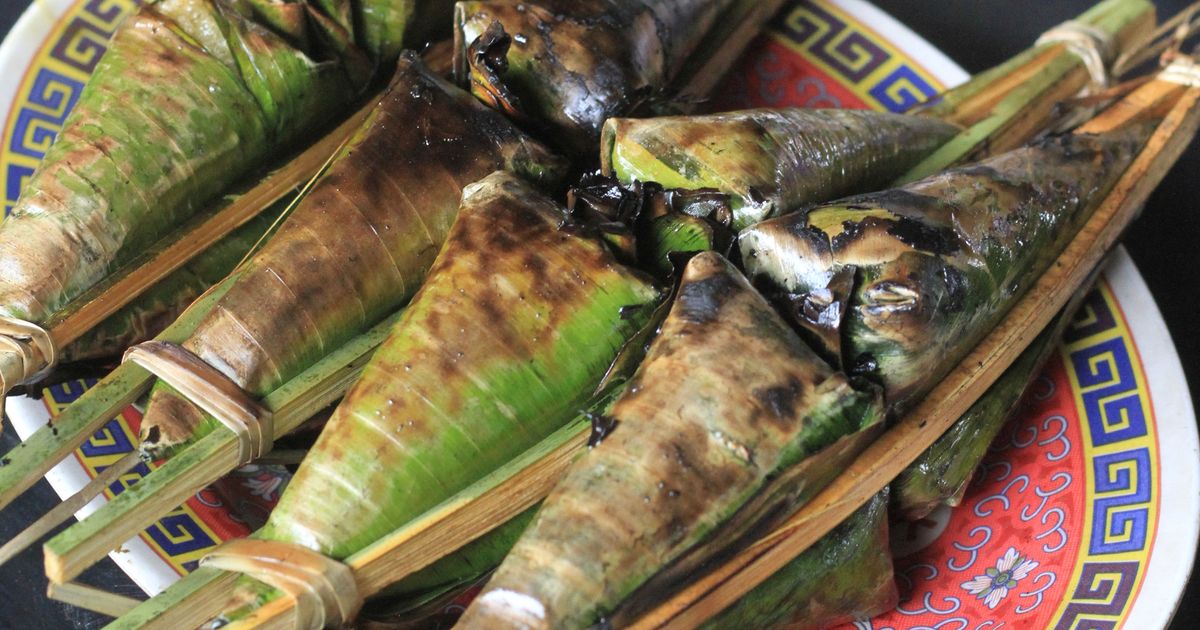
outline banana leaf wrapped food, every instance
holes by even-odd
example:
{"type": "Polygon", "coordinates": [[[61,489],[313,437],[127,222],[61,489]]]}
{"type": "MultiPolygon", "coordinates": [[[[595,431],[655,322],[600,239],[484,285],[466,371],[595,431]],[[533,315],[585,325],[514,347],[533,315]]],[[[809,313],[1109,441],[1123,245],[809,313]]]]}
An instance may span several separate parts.
{"type": "Polygon", "coordinates": [[[861,619],[867,619],[894,609],[899,598],[895,582],[888,533],[888,494],[885,489],[810,548],[734,604],[704,624],[704,628],[713,629],[737,627],[756,628],[786,627],[795,630],[818,630],[861,619]]]}
{"type": "MultiPolygon", "coordinates": [[[[863,195],[752,226],[738,238],[743,260],[755,281],[775,290],[793,320],[819,333],[809,335],[816,347],[846,366],[855,384],[878,383],[889,412],[897,412],[929,389],[991,327],[1020,294],[1028,278],[1038,276],[1125,169],[1148,134],[1143,126],[1108,134],[1062,136],[890,191],[863,195]]],[[[618,428],[569,471],[463,619],[464,627],[584,627],[616,611],[618,621],[637,614],[639,584],[645,597],[656,598],[703,563],[680,553],[677,546],[696,543],[730,513],[728,481],[705,470],[715,459],[679,451],[690,469],[672,470],[669,444],[694,449],[700,444],[718,445],[734,433],[712,429],[709,415],[688,413],[688,404],[700,408],[733,398],[729,380],[758,370],[766,354],[743,340],[708,359],[724,368],[723,356],[754,356],[735,370],[713,368],[721,378],[709,377],[702,361],[671,347],[679,314],[706,312],[688,301],[688,282],[697,280],[697,266],[717,256],[703,253],[691,262],[672,313],[629,389],[613,411],[618,428]],[[655,370],[660,357],[693,359],[673,375],[655,370]],[[684,517],[671,500],[682,497],[705,508],[684,517]],[[657,401],[648,395],[669,387],[671,393],[688,392],[681,401],[657,401]],[[631,422],[625,409],[646,404],[646,420],[631,422]]],[[[729,549],[738,532],[725,529],[699,547],[710,555],[729,549]]],[[[831,369],[798,339],[805,353],[787,369],[831,369]]],[[[741,326],[761,339],[774,335],[765,314],[741,326]]],[[[734,488],[752,504],[764,504],[757,483],[743,481],[734,488]]],[[[706,294],[708,309],[732,303],[736,290],[726,289],[706,294]]],[[[761,466],[762,444],[745,448],[746,460],[761,466]]],[[[811,397],[793,396],[790,411],[813,401],[811,397]]],[[[843,427],[848,421],[831,412],[829,424],[843,427]]],[[[714,345],[713,332],[692,335],[714,345]]],[[[725,421],[737,414],[732,411],[716,415],[725,421]]],[[[807,479],[809,488],[820,487],[820,480],[807,479]]],[[[820,429],[819,423],[803,422],[804,428],[820,429]]],[[[790,470],[781,477],[804,475],[790,470]]]]}
{"type": "Polygon", "coordinates": [[[0,230],[0,307],[7,315],[38,321],[87,288],[124,259],[144,250],[246,173],[331,115],[358,91],[344,62],[318,47],[308,51],[295,48],[283,36],[255,22],[249,8],[217,0],[167,0],[146,6],[127,20],[115,35],[63,130],[0,230]]]}
{"type": "Polygon", "coordinates": [[[682,574],[805,500],[882,425],[883,407],[877,392],[857,390],[816,356],[722,256],[709,252],[696,255],[685,269],[675,302],[641,366],[611,410],[612,431],[580,458],[544,502],[537,516],[460,622],[465,627],[584,627],[598,621],[639,588],[661,594],[645,584],[669,562],[682,574]],[[734,354],[754,358],[731,369],[727,358],[734,354]]]}
{"type": "Polygon", "coordinates": [[[269,229],[284,209],[280,203],[273,208],[265,211],[212,246],[202,254],[169,275],[109,317],[82,337],[59,351],[58,358],[60,363],[65,363],[118,356],[128,347],[157,335],[202,294],[232,271],[269,229]]]}
{"type": "Polygon", "coordinates": [[[1057,321],[1040,334],[1012,365],[962,417],[895,479],[892,485],[893,507],[899,517],[911,521],[922,519],[939,506],[945,504],[955,507],[959,504],[977,468],[1001,429],[1023,409],[1020,400],[1055,350],[1068,318],[1060,313],[1057,321]]]}
{"type": "MultiPolygon", "coordinates": [[[[563,225],[563,210],[528,184],[509,173],[497,172],[466,188],[455,224],[426,282],[337,410],[256,538],[294,542],[340,560],[357,551],[523,452],[586,409],[618,352],[647,322],[662,293],[641,274],[620,264],[599,238],[563,225]]],[[[439,575],[418,578],[429,584],[474,578],[498,561],[507,545],[497,544],[467,549],[435,566],[439,575]]],[[[279,595],[260,584],[254,587],[247,578],[230,600],[252,608],[279,595]]]]}
{"type": "MultiPolygon", "coordinates": [[[[501,116],[462,91],[429,73],[415,54],[403,54],[390,87],[364,125],[267,244],[239,270],[235,284],[183,345],[255,396],[264,395],[352,337],[368,329],[402,306],[418,290],[454,219],[464,186],[500,168],[515,171],[546,187],[554,186],[565,169],[563,163],[501,116]]],[[[145,451],[163,457],[221,425],[161,382],[154,387],[140,428],[145,451]]]]}
{"type": "Polygon", "coordinates": [[[789,108],[748,110],[699,116],[672,116],[646,119],[612,118],[604,124],[601,142],[601,169],[627,186],[635,182],[654,182],[667,189],[710,190],[727,196],[732,214],[732,228],[738,230],[764,219],[857,192],[879,188],[895,179],[959,132],[956,126],[930,118],[858,110],[789,108]]]}
{"type": "Polygon", "coordinates": [[[534,2],[497,0],[458,2],[455,15],[456,77],[481,99],[521,120],[531,122],[575,154],[591,156],[606,118],[626,114],[658,96],[657,91],[667,87],[726,10],[736,7],[737,0],[538,0],[534,2]]]}
{"type": "Polygon", "coordinates": [[[1136,154],[1151,129],[1142,125],[1102,135],[1076,134],[1048,138],[979,163],[950,170],[892,190],[862,195],[756,224],[739,234],[739,246],[748,274],[767,290],[822,353],[852,374],[882,384],[889,406],[900,411],[917,399],[998,321],[1032,278],[1036,278],[1071,237],[1136,154]]]}
{"type": "MultiPolygon", "coordinates": [[[[402,37],[421,38],[437,26],[427,20],[450,14],[450,0],[376,0],[355,4],[342,0],[279,2],[275,0],[162,0],[146,4],[119,27],[61,131],[0,230],[0,315],[43,325],[77,298],[159,241],[188,219],[296,147],[351,107],[368,85],[376,68],[389,67],[402,37]]],[[[35,366],[3,364],[6,385],[11,386],[33,374],[35,366]]]]}

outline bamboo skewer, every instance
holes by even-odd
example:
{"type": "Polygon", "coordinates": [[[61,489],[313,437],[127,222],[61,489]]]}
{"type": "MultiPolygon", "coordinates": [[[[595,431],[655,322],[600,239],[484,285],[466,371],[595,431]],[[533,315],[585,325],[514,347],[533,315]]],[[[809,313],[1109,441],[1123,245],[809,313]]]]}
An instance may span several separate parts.
{"type": "MultiPolygon", "coordinates": [[[[466,488],[403,527],[346,559],[345,563],[354,571],[360,592],[368,597],[379,592],[402,577],[412,574],[485,534],[496,526],[540,502],[561,476],[574,458],[585,446],[591,423],[585,420],[571,423],[492,474],[466,488]]],[[[220,577],[229,575],[216,571],[204,570],[195,572],[115,624],[114,628],[167,628],[197,624],[220,612],[217,594],[229,584],[220,577]]],[[[282,599],[271,603],[256,612],[254,618],[257,623],[277,623],[291,614],[289,599],[282,599]]]]}
{"type": "Polygon", "coordinates": [[[103,471],[77,492],[45,514],[34,523],[0,547],[0,566],[42,538],[103,492],[108,486],[139,463],[140,459],[138,451],[131,451],[103,471]]]}
{"type": "MultiPolygon", "coordinates": [[[[1090,84],[1092,78],[1082,58],[1062,43],[1046,43],[974,79],[963,87],[959,98],[931,106],[923,112],[968,127],[962,133],[898,179],[896,183],[905,183],[931,175],[955,164],[971,160],[984,151],[993,154],[1016,148],[1037,132],[1045,128],[1056,117],[1059,104],[1075,97],[1090,84]]],[[[1109,34],[1117,52],[1127,52],[1129,46],[1146,38],[1154,29],[1154,11],[1152,6],[1138,3],[1106,2],[1081,15],[1078,22],[1109,34]]]]}
{"type": "Polygon", "coordinates": [[[118,617],[141,605],[141,601],[76,582],[61,584],[49,584],[47,590],[47,596],[51,599],[67,604],[92,610],[111,617],[118,617]]]}
{"type": "MultiPolygon", "coordinates": [[[[146,370],[134,364],[122,364],[74,402],[55,419],[53,425],[42,427],[0,459],[0,510],[35,483],[111,418],[136,400],[138,394],[152,378],[146,370]]],[[[157,338],[178,343],[189,336],[204,316],[232,285],[232,279],[226,279],[206,292],[157,338]]]]}
{"type": "MultiPolygon", "coordinates": [[[[90,516],[50,540],[45,547],[46,573],[51,582],[62,583],[73,579],[111,550],[204,487],[240,466],[237,435],[222,426],[174,457],[90,516]]],[[[401,314],[397,313],[346,344],[264,398],[263,405],[273,412],[275,439],[284,436],[322,409],[335,402],[358,377],[374,350],[385,338],[401,314]]]]}
{"type": "MultiPolygon", "coordinates": [[[[888,483],[938,438],[992,383],[1061,308],[1111,248],[1200,127],[1200,88],[1191,87],[1180,97],[1142,151],[1067,249],[1003,320],[924,401],[866,451],[844,473],[778,529],[631,624],[631,628],[693,628],[728,606],[808,548],[888,483]]],[[[1082,133],[1105,131],[1130,121],[1129,110],[1116,107],[1078,130],[1082,133]]],[[[1156,103],[1163,94],[1177,92],[1178,84],[1155,80],[1134,93],[1138,99],[1156,103]]]]}
{"type": "MultiPolygon", "coordinates": [[[[920,109],[920,113],[935,116],[962,126],[972,126],[991,115],[1000,101],[1036,72],[1026,72],[1027,68],[1043,68],[1050,59],[1062,52],[1061,46],[1043,45],[1029,49],[1000,65],[977,75],[942,99],[920,109]]],[[[1112,34],[1114,49],[1120,54],[1125,54],[1141,45],[1154,31],[1156,14],[1154,6],[1146,2],[1128,2],[1110,0],[1096,5],[1075,20],[1112,34]]]]}
{"type": "MultiPolygon", "coordinates": [[[[48,324],[52,338],[59,347],[74,340],[223,236],[303,184],[311,182],[328,164],[331,158],[360,126],[373,108],[373,100],[315,144],[214,215],[194,222],[194,227],[186,228],[162,250],[137,259],[129,266],[133,271],[97,286],[77,300],[48,324]]],[[[135,401],[151,378],[145,370],[133,365],[121,365],[85,395],[88,405],[78,400],[56,422],[54,428],[41,429],[0,460],[0,510],[27,489],[110,418],[135,401]]],[[[227,279],[220,291],[209,290],[157,339],[179,343],[189,336],[204,315],[231,284],[227,279]]],[[[0,353],[0,362],[5,360],[4,353],[0,353]]]]}

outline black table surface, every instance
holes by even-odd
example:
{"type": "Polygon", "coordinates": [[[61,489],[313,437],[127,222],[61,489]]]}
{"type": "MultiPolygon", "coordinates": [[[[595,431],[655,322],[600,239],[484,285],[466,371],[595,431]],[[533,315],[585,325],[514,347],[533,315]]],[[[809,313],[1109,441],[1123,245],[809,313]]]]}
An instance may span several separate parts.
{"type": "MultiPolygon", "coordinates": [[[[1200,199],[1200,141],[1188,150],[1147,204],[1148,209],[1127,235],[1125,244],[1149,286],[1179,353],[1195,401],[1200,382],[1200,332],[1192,328],[1194,311],[1200,302],[1200,278],[1190,274],[1200,272],[1200,264],[1189,256],[1200,251],[1200,215],[1191,204],[1200,199]]],[[[1046,28],[1076,16],[1094,2],[1088,0],[873,0],[875,4],[898,18],[973,74],[1001,62],[1028,46],[1046,28]]],[[[33,548],[0,569],[0,628],[93,628],[102,626],[105,619],[46,599],[40,552],[33,548]]],[[[0,524],[0,541],[7,540],[37,516],[49,510],[59,500],[44,481],[4,511],[0,524]]],[[[107,585],[118,592],[141,594],[123,573],[107,558],[83,576],[84,582],[107,585]]],[[[1177,630],[1200,628],[1200,582],[1194,574],[1171,628],[1177,630]]],[[[0,0],[0,33],[6,33],[30,1],[26,0],[0,0]]],[[[1185,0],[1155,0],[1161,16],[1174,14],[1190,3],[1185,0]]],[[[0,453],[15,445],[15,433],[9,429],[0,438],[0,453]]],[[[1172,492],[1199,492],[1199,488],[1171,488],[1172,492]]]]}

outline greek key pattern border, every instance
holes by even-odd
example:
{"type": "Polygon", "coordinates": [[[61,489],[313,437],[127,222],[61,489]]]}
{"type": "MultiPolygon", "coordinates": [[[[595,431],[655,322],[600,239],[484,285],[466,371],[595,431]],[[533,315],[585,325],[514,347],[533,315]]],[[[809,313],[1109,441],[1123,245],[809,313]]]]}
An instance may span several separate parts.
{"type": "Polygon", "coordinates": [[[895,112],[903,112],[934,97],[943,86],[922,69],[915,65],[883,38],[824,0],[813,0],[801,3],[782,13],[772,26],[771,33],[776,40],[798,52],[832,78],[863,99],[871,108],[895,112]]]}
{"type": "Polygon", "coordinates": [[[1153,546],[1159,509],[1160,491],[1154,482],[1159,466],[1158,444],[1147,382],[1131,334],[1107,282],[1103,282],[1089,295],[1064,336],[1063,361],[1075,394],[1087,460],[1087,511],[1078,561],[1055,619],[1054,630],[1106,630],[1118,628],[1129,613],[1144,576],[1153,546]]]}

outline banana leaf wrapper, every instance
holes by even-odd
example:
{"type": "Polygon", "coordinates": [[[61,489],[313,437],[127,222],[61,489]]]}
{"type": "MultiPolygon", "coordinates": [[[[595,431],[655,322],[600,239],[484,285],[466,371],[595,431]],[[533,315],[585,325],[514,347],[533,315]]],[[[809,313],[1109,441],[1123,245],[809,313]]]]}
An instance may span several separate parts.
{"type": "Polygon", "coordinates": [[[39,322],[158,240],[228,188],[322,125],[360,92],[353,64],[324,43],[306,49],[293,46],[294,33],[279,32],[256,21],[255,3],[218,0],[165,0],[142,8],[119,28],[63,129],[8,218],[0,226],[0,314],[39,322]]]}
{"type": "MultiPolygon", "coordinates": [[[[513,174],[498,172],[466,188],[460,213],[427,281],[335,413],[257,537],[295,542],[335,558],[344,558],[433,507],[537,443],[585,410],[622,346],[644,328],[662,293],[640,273],[619,264],[600,239],[562,226],[563,210],[513,174]]],[[[440,576],[421,575],[429,584],[454,582],[457,575],[476,577],[498,561],[524,523],[515,518],[499,536],[476,541],[487,548],[467,548],[439,563],[440,576]]],[[[248,590],[251,606],[279,595],[259,585],[248,590]]]]}
{"type": "Polygon", "coordinates": [[[60,364],[119,356],[128,347],[154,337],[171,323],[191,304],[212,286],[228,275],[269,230],[286,204],[276,204],[224,238],[144,292],[131,302],[110,316],[82,337],[59,351],[60,364]]]}
{"type": "Polygon", "coordinates": [[[419,50],[426,44],[447,36],[453,15],[454,0],[320,0],[324,4],[335,3],[342,9],[342,14],[356,17],[340,23],[353,27],[358,24],[361,36],[357,38],[361,47],[366,50],[385,67],[390,67],[405,48],[419,50]]]}
{"type": "Polygon", "coordinates": [[[866,619],[893,609],[898,602],[888,535],[888,495],[885,489],[810,548],[727,609],[704,624],[705,629],[732,628],[765,628],[786,627],[793,630],[818,630],[861,619],[866,619]]]}
{"type": "MultiPolygon", "coordinates": [[[[513,170],[548,188],[558,182],[566,165],[500,115],[452,85],[432,75],[412,53],[403,54],[390,87],[364,125],[276,233],[241,269],[236,283],[183,345],[253,394],[260,397],[316,362],[319,358],[399,309],[420,287],[453,222],[465,186],[499,169],[513,170]]],[[[157,457],[166,456],[221,425],[162,383],[154,385],[142,425],[143,449],[157,457]]]]}
{"type": "Polygon", "coordinates": [[[592,156],[605,119],[627,113],[657,96],[656,91],[669,84],[724,10],[735,4],[734,0],[550,0],[522,1],[500,0],[481,2],[458,2],[455,15],[456,75],[460,83],[489,104],[546,131],[546,138],[555,138],[575,154],[592,156]]]}
{"type": "Polygon", "coordinates": [[[624,183],[655,182],[667,189],[712,190],[728,196],[732,212],[732,226],[736,231],[756,222],[857,192],[875,190],[894,180],[958,133],[958,127],[930,118],[858,110],[789,108],[748,110],[700,116],[673,116],[645,119],[611,118],[605,123],[601,140],[602,171],[624,183]]]}
{"type": "Polygon", "coordinates": [[[611,410],[611,431],[576,462],[542,505],[538,515],[462,619],[463,627],[583,628],[600,620],[637,589],[674,561],[697,566],[705,555],[688,552],[713,537],[723,544],[706,543],[707,550],[726,549],[729,542],[751,538],[757,526],[785,517],[820,487],[819,479],[793,472],[796,464],[832,449],[851,459],[867,439],[854,440],[879,428],[884,414],[878,392],[860,392],[815,356],[742,276],[717,253],[707,252],[696,255],[686,269],[674,304],[643,363],[611,410]],[[754,357],[752,361],[729,363],[730,356],[754,357]]]}
{"type": "Polygon", "coordinates": [[[853,197],[799,214],[772,219],[747,228],[739,236],[739,246],[748,274],[762,286],[828,359],[839,362],[849,374],[881,383],[890,408],[899,413],[921,396],[990,329],[1059,252],[1129,164],[1150,130],[1141,125],[1102,136],[1072,135],[1049,138],[978,163],[954,169],[896,189],[853,197]]]}
{"type": "Polygon", "coordinates": [[[911,521],[922,519],[941,504],[958,505],[977,469],[1000,430],[1022,410],[1021,399],[1054,351],[1069,318],[1061,313],[1055,322],[1042,332],[976,403],[929,448],[892,482],[893,508],[899,517],[911,521]]]}

